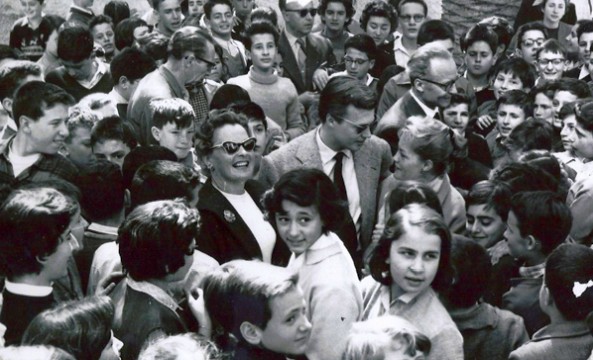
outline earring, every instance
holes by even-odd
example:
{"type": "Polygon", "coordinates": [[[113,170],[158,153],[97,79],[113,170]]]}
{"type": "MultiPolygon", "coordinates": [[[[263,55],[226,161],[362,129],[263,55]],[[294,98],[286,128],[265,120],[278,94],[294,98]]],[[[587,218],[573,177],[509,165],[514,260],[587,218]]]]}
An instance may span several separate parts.
{"type": "Polygon", "coordinates": [[[381,273],[381,277],[384,279],[388,278],[390,274],[389,271],[384,271],[382,272],[381,273]]]}

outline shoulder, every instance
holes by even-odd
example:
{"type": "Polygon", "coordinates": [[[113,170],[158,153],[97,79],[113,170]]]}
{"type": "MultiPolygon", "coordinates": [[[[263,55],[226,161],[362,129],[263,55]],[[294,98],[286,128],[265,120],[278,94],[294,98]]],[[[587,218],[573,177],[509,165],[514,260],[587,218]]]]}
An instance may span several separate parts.
{"type": "Polygon", "coordinates": [[[13,23],[13,25],[12,29],[14,30],[18,28],[28,27],[28,21],[26,17],[23,17],[18,19],[13,23]]]}

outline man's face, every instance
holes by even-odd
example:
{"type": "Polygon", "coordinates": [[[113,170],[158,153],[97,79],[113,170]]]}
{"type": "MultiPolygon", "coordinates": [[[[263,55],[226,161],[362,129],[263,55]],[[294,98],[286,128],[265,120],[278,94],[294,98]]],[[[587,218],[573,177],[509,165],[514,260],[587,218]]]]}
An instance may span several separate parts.
{"type": "Polygon", "coordinates": [[[430,62],[429,70],[423,79],[415,79],[414,85],[420,98],[428,107],[433,108],[437,107],[445,108],[449,106],[451,96],[450,91],[456,91],[454,84],[457,78],[457,71],[455,63],[452,59],[433,58],[430,62]]]}
{"type": "Polygon", "coordinates": [[[475,76],[480,76],[487,75],[496,60],[495,56],[487,42],[483,41],[476,41],[470,45],[467,49],[465,56],[465,60],[468,68],[468,72],[475,76]]]}
{"type": "Polygon", "coordinates": [[[535,63],[536,59],[537,51],[542,44],[545,40],[545,35],[539,30],[529,30],[524,33],[523,38],[517,49],[518,54],[526,61],[531,64],[535,63]]]}
{"type": "Polygon", "coordinates": [[[253,10],[254,6],[255,5],[254,0],[233,0],[233,5],[237,16],[242,19],[246,18],[251,12],[253,10]]]}
{"type": "Polygon", "coordinates": [[[44,109],[43,114],[39,119],[35,120],[24,117],[21,118],[22,130],[27,136],[36,153],[51,154],[56,154],[62,147],[66,138],[69,134],[66,122],[68,115],[68,107],[64,104],[58,104],[44,109]]]}
{"type": "Polygon", "coordinates": [[[299,11],[304,9],[311,10],[316,9],[312,1],[302,0],[297,1],[290,1],[286,3],[286,8],[282,13],[286,24],[286,28],[290,33],[296,37],[302,37],[308,35],[311,31],[314,21],[314,17],[309,10],[303,18],[299,11]]]}
{"type": "Polygon", "coordinates": [[[97,42],[103,49],[107,55],[111,55],[115,52],[114,32],[111,24],[107,23],[102,23],[93,27],[91,31],[95,42],[97,42]]]}
{"type": "Polygon", "coordinates": [[[539,55],[537,62],[537,66],[539,71],[540,76],[545,80],[556,80],[562,78],[565,68],[565,58],[563,54],[546,51],[542,51],[539,55]]]}
{"type": "Polygon", "coordinates": [[[131,149],[122,141],[113,139],[107,139],[109,140],[100,141],[96,142],[92,150],[94,154],[97,159],[105,159],[122,167],[125,156],[129,153],[131,149]]]}
{"type": "Polygon", "coordinates": [[[349,75],[363,81],[366,80],[368,72],[374,65],[374,60],[370,60],[365,52],[363,52],[354,48],[347,48],[344,58],[344,61],[348,75],[349,75]]]}
{"type": "Polygon", "coordinates": [[[578,51],[579,47],[578,42],[577,31],[579,24],[574,24],[576,25],[573,25],[570,33],[566,36],[565,41],[567,52],[574,52],[578,51]]]}
{"type": "Polygon", "coordinates": [[[214,48],[212,44],[208,42],[203,54],[199,59],[193,53],[187,52],[184,54],[184,58],[191,62],[191,66],[187,68],[188,71],[186,75],[186,84],[191,83],[195,81],[201,81],[210,73],[211,69],[215,66],[216,60],[216,54],[214,48]]]}
{"type": "Polygon", "coordinates": [[[231,9],[228,5],[222,4],[216,4],[212,9],[209,19],[206,19],[206,23],[210,26],[211,31],[213,35],[218,37],[227,38],[231,34],[233,23],[233,13],[231,9]]]}
{"type": "Polygon", "coordinates": [[[525,116],[524,112],[520,106],[512,104],[501,104],[497,110],[497,129],[502,136],[507,138],[514,128],[520,124],[525,121],[525,116]]]}
{"type": "Polygon", "coordinates": [[[411,39],[416,39],[418,35],[418,31],[421,26],[426,19],[424,8],[420,4],[416,3],[407,3],[400,7],[400,14],[399,16],[401,29],[404,37],[411,39]]]}
{"type": "Polygon", "coordinates": [[[62,65],[65,67],[67,73],[76,80],[78,81],[90,79],[93,75],[93,65],[94,59],[92,56],[79,62],[75,62],[71,61],[61,60],[62,65]]]}
{"type": "Polygon", "coordinates": [[[326,27],[335,32],[340,32],[344,30],[345,24],[348,19],[345,7],[343,3],[339,2],[331,2],[327,4],[327,8],[324,14],[320,14],[324,22],[326,27]]]}
{"type": "Polygon", "coordinates": [[[590,48],[593,43],[593,32],[588,32],[590,33],[583,33],[579,38],[578,44],[579,48],[579,55],[580,55],[582,59],[589,59],[590,53],[590,48]]]}
{"type": "Polygon", "coordinates": [[[336,148],[334,150],[338,151],[348,149],[352,151],[358,150],[371,135],[370,127],[374,119],[373,110],[361,109],[349,104],[339,119],[328,113],[324,127],[328,128],[328,133],[330,133],[336,148]]]}
{"type": "Polygon", "coordinates": [[[168,36],[174,32],[181,27],[182,19],[182,12],[180,2],[180,0],[163,0],[160,4],[158,10],[159,24],[159,28],[163,30],[166,33],[164,35],[168,36]]]}

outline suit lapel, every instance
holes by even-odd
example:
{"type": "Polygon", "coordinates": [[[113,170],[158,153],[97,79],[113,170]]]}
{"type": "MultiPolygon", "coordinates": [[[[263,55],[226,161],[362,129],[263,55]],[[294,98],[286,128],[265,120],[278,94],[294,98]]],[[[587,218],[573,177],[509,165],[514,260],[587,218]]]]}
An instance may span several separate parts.
{"type": "Polygon", "coordinates": [[[353,158],[359,191],[361,211],[361,216],[363,220],[368,216],[374,213],[375,210],[370,208],[372,196],[371,191],[372,186],[368,184],[369,179],[371,179],[371,171],[380,172],[380,169],[373,169],[374,164],[371,164],[372,161],[370,147],[365,144],[358,150],[354,154],[353,158]]]}
{"type": "Polygon", "coordinates": [[[411,95],[408,91],[404,96],[406,98],[403,101],[405,115],[408,117],[411,116],[426,116],[426,113],[424,111],[417,102],[411,95]]]}
{"type": "Polygon", "coordinates": [[[317,129],[306,134],[302,135],[303,141],[296,151],[295,156],[297,160],[301,162],[301,164],[318,169],[323,170],[323,163],[322,163],[316,139],[317,129]]]}
{"type": "Polygon", "coordinates": [[[298,64],[289,42],[284,32],[282,32],[279,43],[279,51],[283,58],[284,66],[284,70],[288,75],[295,85],[299,93],[305,92],[306,88],[299,69],[298,64]]]}
{"type": "Polygon", "coordinates": [[[317,69],[321,63],[321,55],[319,52],[318,45],[313,35],[309,34],[306,38],[306,75],[305,83],[306,82],[307,89],[312,89],[312,84],[309,83],[312,81],[313,74],[317,69]]]}

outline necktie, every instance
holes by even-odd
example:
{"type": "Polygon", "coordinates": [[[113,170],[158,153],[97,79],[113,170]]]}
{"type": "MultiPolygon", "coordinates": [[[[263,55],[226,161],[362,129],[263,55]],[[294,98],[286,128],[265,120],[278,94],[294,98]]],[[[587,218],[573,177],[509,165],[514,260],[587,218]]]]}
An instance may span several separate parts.
{"type": "Polygon", "coordinates": [[[345,184],[343,177],[342,171],[343,167],[343,159],[345,155],[343,152],[338,152],[334,157],[336,163],[334,167],[334,183],[336,186],[340,195],[344,200],[348,200],[345,184]]]}
{"type": "Polygon", "coordinates": [[[186,89],[188,90],[189,94],[189,102],[194,110],[195,116],[195,124],[196,128],[204,121],[207,115],[209,110],[209,106],[205,88],[203,82],[197,82],[186,85],[186,89]]]}
{"type": "Polygon", "coordinates": [[[305,40],[301,38],[300,38],[296,41],[299,46],[299,48],[297,58],[297,62],[302,75],[304,79],[304,77],[306,70],[306,54],[305,49],[306,47],[305,40]]]}

